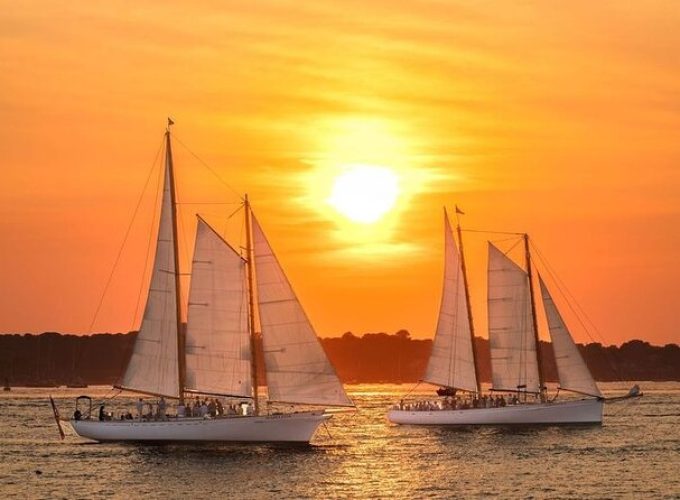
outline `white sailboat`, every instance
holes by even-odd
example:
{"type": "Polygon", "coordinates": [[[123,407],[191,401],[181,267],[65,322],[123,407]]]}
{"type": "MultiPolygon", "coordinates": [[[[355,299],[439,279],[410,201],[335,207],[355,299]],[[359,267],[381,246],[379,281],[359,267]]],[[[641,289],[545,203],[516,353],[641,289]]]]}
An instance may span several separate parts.
{"type": "MultiPolygon", "coordinates": [[[[561,390],[574,392],[586,397],[580,399],[548,399],[543,377],[538,338],[538,330],[528,236],[523,234],[526,257],[526,271],[489,242],[488,279],[488,322],[492,372],[492,389],[497,397],[482,396],[474,345],[474,331],[470,306],[460,224],[456,227],[461,247],[458,253],[448,217],[445,212],[445,279],[438,324],[432,351],[423,380],[442,387],[438,392],[447,398],[437,402],[401,404],[388,411],[388,419],[395,424],[453,425],[601,424],[604,399],[579,352],[543,280],[539,277],[542,298],[555,357],[561,390]],[[468,394],[464,403],[454,397],[457,392],[468,394]],[[499,393],[508,395],[508,400],[498,397],[499,393]]],[[[639,395],[637,386],[631,390],[630,396],[639,395]]]]}
{"type": "Polygon", "coordinates": [[[255,350],[255,302],[258,306],[263,343],[269,402],[309,405],[325,408],[329,406],[354,407],[323,350],[315,332],[251,209],[247,195],[244,201],[247,245],[245,258],[233,248],[199,216],[187,311],[186,338],[182,333],[175,187],[169,122],[165,138],[166,151],[165,176],[155,257],[146,306],[131,358],[117,388],[127,391],[182,401],[189,393],[251,400],[253,410],[242,415],[219,416],[212,418],[174,416],[154,419],[100,420],[89,417],[69,420],[77,435],[98,441],[132,441],[285,442],[308,443],[318,427],[331,416],[322,409],[285,413],[262,412],[260,408],[255,350]]]}

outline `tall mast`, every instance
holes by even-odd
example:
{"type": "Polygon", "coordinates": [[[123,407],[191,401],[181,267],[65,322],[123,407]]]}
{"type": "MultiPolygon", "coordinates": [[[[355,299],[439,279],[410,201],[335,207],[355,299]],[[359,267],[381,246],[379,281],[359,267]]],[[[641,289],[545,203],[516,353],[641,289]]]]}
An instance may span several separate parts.
{"type": "Polygon", "coordinates": [[[460,211],[456,205],[456,212],[457,232],[459,244],[459,250],[461,262],[461,267],[463,278],[468,319],[470,331],[471,343],[474,368],[478,394],[481,394],[481,384],[475,344],[475,339],[473,318],[468,283],[463,244],[462,232],[459,215],[460,211]]]}
{"type": "Polygon", "coordinates": [[[169,176],[171,199],[171,209],[173,228],[174,262],[175,289],[176,295],[177,340],[178,378],[179,399],[182,404],[184,401],[184,394],[186,371],[184,340],[181,317],[181,282],[179,258],[179,247],[178,236],[179,230],[177,212],[177,198],[170,135],[170,128],[174,123],[169,117],[165,135],[166,141],[166,159],[169,176]]]}
{"type": "Polygon", "coordinates": [[[532,276],[532,267],[530,254],[529,237],[525,232],[524,238],[527,273],[529,281],[530,297],[532,317],[533,329],[537,362],[539,385],[539,394],[542,399],[544,383],[543,368],[539,337],[534,288],[532,276]]]}
{"type": "Polygon", "coordinates": [[[258,379],[256,355],[255,320],[253,278],[253,260],[254,254],[252,246],[252,235],[251,218],[252,214],[248,196],[246,193],[244,200],[245,219],[246,229],[247,274],[248,284],[249,308],[249,320],[251,353],[251,372],[255,415],[259,415],[258,386],[258,379]]]}

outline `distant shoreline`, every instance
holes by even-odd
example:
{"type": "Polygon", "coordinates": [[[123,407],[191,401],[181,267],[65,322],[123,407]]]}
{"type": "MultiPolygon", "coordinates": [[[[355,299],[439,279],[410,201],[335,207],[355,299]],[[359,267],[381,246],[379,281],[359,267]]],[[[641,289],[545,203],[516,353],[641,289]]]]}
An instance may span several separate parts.
{"type": "MultiPolygon", "coordinates": [[[[82,336],[46,332],[41,334],[0,334],[0,381],[10,386],[54,387],[59,386],[112,385],[125,370],[137,332],[110,334],[106,333],[82,336]]],[[[383,383],[392,384],[417,382],[422,377],[432,345],[431,339],[412,339],[407,331],[402,330],[394,334],[372,333],[357,336],[349,332],[340,337],[320,338],[321,342],[343,383],[383,383]]],[[[605,382],[629,380],[668,381],[680,381],[680,348],[676,343],[658,347],[636,339],[617,346],[603,346],[597,342],[578,346],[596,380],[605,382]]],[[[489,344],[487,339],[476,337],[475,342],[479,360],[480,376],[483,382],[490,382],[489,344]]],[[[548,383],[557,379],[551,343],[542,341],[540,346],[545,364],[544,369],[548,383]]],[[[260,349],[258,353],[258,366],[263,366],[260,349]]]]}

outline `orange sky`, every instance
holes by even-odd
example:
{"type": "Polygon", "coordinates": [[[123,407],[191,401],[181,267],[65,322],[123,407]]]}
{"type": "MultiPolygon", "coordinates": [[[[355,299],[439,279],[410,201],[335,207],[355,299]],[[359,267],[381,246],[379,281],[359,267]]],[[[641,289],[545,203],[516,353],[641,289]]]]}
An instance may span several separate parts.
{"type": "MultiPolygon", "coordinates": [[[[265,2],[169,1],[140,7],[138,2],[0,1],[0,208],[2,299],[0,303],[0,332],[87,332],[112,265],[161,140],[166,115],[176,118],[175,135],[240,193],[248,190],[259,218],[320,336],[407,329],[416,337],[431,337],[435,328],[443,263],[442,204],[463,206],[467,227],[528,232],[598,328],[606,344],[642,337],[655,343],[680,342],[677,298],[680,294],[680,269],[676,257],[680,231],[680,10],[674,1],[604,2],[326,2],[298,0],[265,2]],[[333,180],[348,165],[357,163],[390,167],[399,175],[401,191],[394,211],[373,226],[351,223],[327,204],[333,180]]],[[[149,190],[93,331],[125,331],[136,327],[134,313],[141,283],[153,200],[149,190]]],[[[181,201],[238,201],[187,150],[176,144],[181,201]]],[[[468,247],[476,319],[484,325],[484,239],[470,233],[468,247]]],[[[188,260],[194,211],[198,210],[219,227],[236,205],[182,205],[188,260]]],[[[589,338],[575,327],[578,342],[589,338]]]]}

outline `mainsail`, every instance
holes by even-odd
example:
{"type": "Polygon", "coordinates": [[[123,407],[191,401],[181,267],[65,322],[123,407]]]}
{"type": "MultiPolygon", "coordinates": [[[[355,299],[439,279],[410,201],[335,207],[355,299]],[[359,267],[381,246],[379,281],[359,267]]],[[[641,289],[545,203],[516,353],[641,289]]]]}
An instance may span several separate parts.
{"type": "Polygon", "coordinates": [[[597,397],[603,397],[569,332],[542,278],[539,276],[542,297],[547,319],[561,388],[597,397]]]}
{"type": "Polygon", "coordinates": [[[495,390],[513,391],[521,389],[531,392],[539,392],[539,380],[535,341],[533,332],[528,275],[521,267],[516,264],[491,243],[489,244],[488,279],[488,322],[492,371],[492,385],[495,390]]]}
{"type": "Polygon", "coordinates": [[[270,401],[307,404],[346,406],[354,406],[346,394],[316,335],[316,334],[268,242],[257,220],[253,215],[252,226],[254,245],[254,254],[260,321],[262,333],[268,392],[270,401]]]}
{"type": "Polygon", "coordinates": [[[465,289],[460,258],[453,235],[448,217],[445,213],[445,266],[443,291],[436,333],[424,380],[437,385],[470,391],[476,391],[477,387],[472,344],[465,289]]]}
{"type": "Polygon", "coordinates": [[[192,268],[192,276],[189,295],[186,342],[186,390],[200,393],[252,397],[250,336],[248,326],[248,316],[245,260],[214,231],[204,220],[199,217],[192,268]]]}
{"type": "Polygon", "coordinates": [[[165,176],[160,215],[158,238],[147,301],[141,326],[136,339],[132,355],[120,384],[121,388],[147,393],[172,397],[179,397],[178,354],[177,327],[178,329],[175,267],[174,226],[172,216],[172,205],[171,154],[168,146],[166,154],[165,176]]]}

